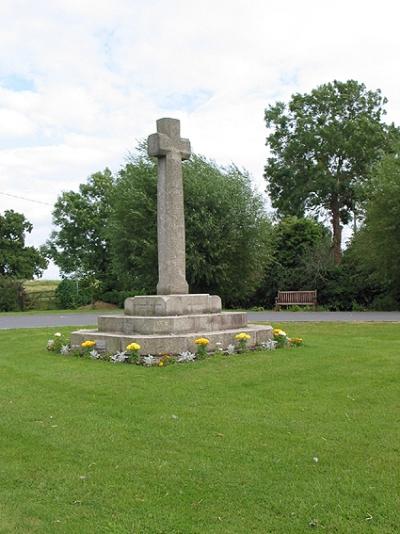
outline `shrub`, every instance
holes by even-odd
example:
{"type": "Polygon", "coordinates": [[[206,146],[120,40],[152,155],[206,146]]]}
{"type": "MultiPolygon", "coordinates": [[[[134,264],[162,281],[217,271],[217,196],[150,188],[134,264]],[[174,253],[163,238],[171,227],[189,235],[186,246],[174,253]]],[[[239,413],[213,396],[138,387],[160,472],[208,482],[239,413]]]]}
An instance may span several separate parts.
{"type": "Polygon", "coordinates": [[[24,306],[25,296],[25,291],[22,282],[12,278],[4,277],[0,277],[0,311],[19,311],[23,310],[24,306]]]}
{"type": "Polygon", "coordinates": [[[58,308],[65,309],[75,309],[83,305],[89,304],[91,301],[91,295],[88,288],[82,288],[79,280],[63,279],[55,290],[56,302],[58,308]]]}
{"type": "Polygon", "coordinates": [[[376,297],[372,303],[371,308],[378,311],[396,311],[400,309],[400,304],[394,296],[389,294],[383,294],[376,297]]]}
{"type": "Polygon", "coordinates": [[[119,308],[123,308],[125,299],[129,297],[133,297],[138,295],[142,295],[146,294],[142,291],[136,291],[110,290],[104,292],[99,295],[99,299],[105,302],[117,305],[119,308]]]}

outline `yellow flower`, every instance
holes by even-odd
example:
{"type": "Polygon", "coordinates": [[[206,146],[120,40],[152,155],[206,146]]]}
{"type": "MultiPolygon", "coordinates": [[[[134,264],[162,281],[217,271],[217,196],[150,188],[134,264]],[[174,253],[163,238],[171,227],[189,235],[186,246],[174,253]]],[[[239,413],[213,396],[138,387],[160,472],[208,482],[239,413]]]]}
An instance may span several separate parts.
{"type": "Polygon", "coordinates": [[[96,342],[91,340],[87,340],[81,343],[81,347],[86,348],[91,348],[96,345],[96,342]]]}
{"type": "Polygon", "coordinates": [[[209,340],[206,338],[199,337],[193,342],[198,345],[205,346],[209,344],[209,340]]]}
{"type": "Polygon", "coordinates": [[[127,344],[126,350],[135,351],[136,351],[140,350],[141,346],[137,343],[133,342],[128,345],[127,344]]]}
{"type": "Polygon", "coordinates": [[[283,330],[279,329],[273,329],[273,335],[276,336],[286,336],[287,334],[283,330]]]}
{"type": "Polygon", "coordinates": [[[249,334],[242,332],[236,335],[235,334],[235,339],[240,341],[243,340],[248,340],[252,337],[249,334]]]}
{"type": "Polygon", "coordinates": [[[162,367],[160,366],[164,366],[164,362],[162,361],[160,361],[158,365],[158,366],[162,367]]]}

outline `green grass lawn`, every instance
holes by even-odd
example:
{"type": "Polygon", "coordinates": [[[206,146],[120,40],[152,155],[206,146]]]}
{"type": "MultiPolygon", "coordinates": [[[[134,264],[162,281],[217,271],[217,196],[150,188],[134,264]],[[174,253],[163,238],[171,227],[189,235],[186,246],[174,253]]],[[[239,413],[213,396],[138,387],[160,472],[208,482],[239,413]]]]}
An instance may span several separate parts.
{"type": "Polygon", "coordinates": [[[399,533],[400,371],[400,325],[391,324],[290,324],[280,325],[291,335],[305,337],[304,348],[252,353],[231,357],[217,356],[197,363],[158,368],[146,368],[61,357],[47,352],[44,347],[53,329],[0,331],[0,533],[284,533],[319,531],[334,533],[399,533]]]}

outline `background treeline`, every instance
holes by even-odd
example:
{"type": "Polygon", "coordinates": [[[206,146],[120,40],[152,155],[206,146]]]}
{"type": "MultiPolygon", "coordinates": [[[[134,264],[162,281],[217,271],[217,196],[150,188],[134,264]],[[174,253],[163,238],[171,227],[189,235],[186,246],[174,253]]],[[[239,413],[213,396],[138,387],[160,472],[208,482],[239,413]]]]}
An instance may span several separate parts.
{"type": "MultiPolygon", "coordinates": [[[[185,201],[187,276],[191,292],[219,294],[228,307],[272,307],[278,290],[318,289],[318,304],[332,310],[398,309],[400,301],[400,133],[394,125],[383,122],[386,100],[379,91],[368,91],[362,83],[351,81],[326,83],[307,94],[295,94],[288,103],[278,102],[266,109],[268,158],[265,170],[266,185],[274,211],[268,214],[263,199],[253,188],[247,172],[233,165],[223,168],[203,156],[195,155],[183,165],[185,201]],[[343,247],[342,228],[351,222],[355,231],[348,247],[343,247]]],[[[39,250],[25,246],[24,234],[32,228],[20,213],[8,212],[0,219],[0,293],[10,301],[11,289],[4,290],[21,278],[29,278],[40,273],[50,258],[59,266],[63,279],[56,291],[57,306],[74,308],[98,299],[121,306],[128,295],[154,294],[157,282],[156,204],[157,176],[156,162],[147,156],[145,144],[141,143],[115,176],[107,169],[92,175],[75,191],[62,192],[53,209],[54,230],[46,245],[39,250]]],[[[0,295],[0,309],[10,308],[10,303],[4,304],[0,295]]],[[[13,307],[18,307],[18,293],[16,289],[13,307]]]]}

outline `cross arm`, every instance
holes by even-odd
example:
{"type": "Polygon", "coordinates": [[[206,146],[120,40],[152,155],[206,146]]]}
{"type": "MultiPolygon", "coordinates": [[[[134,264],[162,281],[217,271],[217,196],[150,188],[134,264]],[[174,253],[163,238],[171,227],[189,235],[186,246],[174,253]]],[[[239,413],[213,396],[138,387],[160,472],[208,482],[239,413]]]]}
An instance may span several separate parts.
{"type": "Polygon", "coordinates": [[[177,152],[183,160],[190,158],[191,153],[191,149],[189,140],[184,138],[176,139],[172,139],[167,135],[163,133],[153,133],[148,138],[148,152],[149,156],[158,157],[166,156],[169,152],[177,152]]]}

